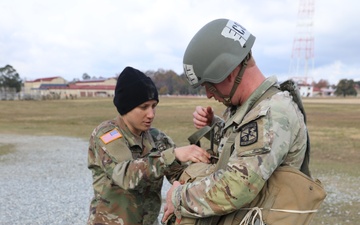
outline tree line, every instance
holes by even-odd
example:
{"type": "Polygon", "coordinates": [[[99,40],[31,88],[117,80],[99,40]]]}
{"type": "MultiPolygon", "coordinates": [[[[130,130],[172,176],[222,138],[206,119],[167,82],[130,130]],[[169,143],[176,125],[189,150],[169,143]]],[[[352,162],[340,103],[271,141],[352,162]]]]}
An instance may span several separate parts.
{"type": "MultiPolygon", "coordinates": [[[[146,75],[152,78],[158,90],[160,95],[205,95],[205,91],[204,88],[198,87],[199,88],[194,88],[189,85],[184,74],[178,74],[171,70],[158,69],[157,71],[149,70],[145,72],[146,75]]],[[[0,67],[0,90],[15,90],[17,93],[20,92],[23,85],[23,82],[16,70],[10,65],[6,65],[5,67],[0,67]]],[[[360,87],[360,81],[355,81],[351,79],[341,79],[335,87],[335,96],[356,96],[357,92],[355,88],[356,86],[360,87]]],[[[325,80],[322,79],[318,82],[312,82],[314,87],[322,88],[326,88],[330,87],[329,83],[325,80]]],[[[83,73],[82,80],[91,79],[91,77],[87,73],[83,73]]],[[[92,77],[93,79],[97,77],[92,77]]],[[[118,76],[119,74],[115,75],[118,76]]]]}

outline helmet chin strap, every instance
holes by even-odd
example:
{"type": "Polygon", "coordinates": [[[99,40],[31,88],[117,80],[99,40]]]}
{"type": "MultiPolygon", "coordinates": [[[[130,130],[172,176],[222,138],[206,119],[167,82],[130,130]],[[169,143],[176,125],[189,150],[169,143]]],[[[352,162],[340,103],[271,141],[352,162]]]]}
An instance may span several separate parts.
{"type": "Polygon", "coordinates": [[[250,52],[244,60],[243,60],[241,64],[242,64],[241,68],[238,73],[236,77],[232,88],[229,95],[225,95],[220,92],[210,83],[206,83],[206,85],[209,91],[224,99],[223,104],[228,107],[233,105],[231,101],[232,98],[237,88],[241,81],[245,70],[247,66],[247,63],[251,56],[251,54],[250,52]]]}

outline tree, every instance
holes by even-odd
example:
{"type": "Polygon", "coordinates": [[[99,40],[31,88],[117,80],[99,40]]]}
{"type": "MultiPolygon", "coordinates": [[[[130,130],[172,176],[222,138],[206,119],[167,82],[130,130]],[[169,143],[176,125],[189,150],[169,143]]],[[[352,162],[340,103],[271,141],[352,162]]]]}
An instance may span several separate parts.
{"type": "Polygon", "coordinates": [[[321,79],[320,78],[319,82],[315,83],[317,82],[314,82],[312,83],[313,87],[320,88],[318,89],[327,88],[329,87],[329,82],[327,80],[321,79]]]}
{"type": "Polygon", "coordinates": [[[89,80],[91,78],[90,75],[89,75],[86,73],[85,72],[82,76],[82,79],[85,80],[89,80]]]}
{"type": "Polygon", "coordinates": [[[172,70],[166,71],[162,69],[160,69],[154,74],[153,78],[152,78],[157,88],[163,92],[160,94],[171,94],[169,95],[177,94],[177,88],[176,88],[178,81],[177,82],[178,75],[173,71],[172,70]],[[168,93],[163,93],[166,91],[168,93]]]}
{"type": "Polygon", "coordinates": [[[199,88],[194,88],[189,85],[185,75],[181,74],[180,76],[173,71],[171,70],[158,69],[157,71],[153,71],[149,70],[144,73],[151,78],[154,82],[161,95],[169,94],[170,95],[197,95],[201,94],[201,95],[205,94],[205,92],[204,88],[198,87],[199,88]]]}
{"type": "Polygon", "coordinates": [[[346,97],[348,95],[352,95],[356,96],[357,94],[356,90],[355,89],[355,83],[352,79],[348,80],[347,79],[343,79],[341,80],[340,80],[336,88],[335,94],[338,96],[341,96],[346,97]]]}
{"type": "Polygon", "coordinates": [[[21,91],[22,81],[20,78],[20,77],[16,70],[10,65],[6,65],[5,67],[0,68],[0,87],[9,88],[13,88],[17,91],[15,92],[19,92],[21,91]]]}

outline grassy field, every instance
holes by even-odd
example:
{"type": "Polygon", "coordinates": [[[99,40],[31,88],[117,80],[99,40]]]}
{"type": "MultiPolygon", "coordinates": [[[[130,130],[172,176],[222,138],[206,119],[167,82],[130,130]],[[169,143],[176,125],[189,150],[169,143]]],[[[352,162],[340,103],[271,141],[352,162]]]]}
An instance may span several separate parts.
{"type": "MultiPolygon", "coordinates": [[[[349,195],[359,196],[360,158],[360,98],[352,99],[334,98],[332,99],[304,99],[304,103],[307,113],[308,125],[312,146],[311,170],[314,176],[319,177],[328,189],[328,199],[323,205],[313,224],[356,224],[360,219],[359,209],[360,203],[344,198],[349,195]],[[336,193],[341,193],[339,197],[336,193]]],[[[87,140],[93,129],[102,121],[115,117],[117,113],[110,98],[103,98],[99,99],[87,99],[44,101],[0,101],[0,133],[34,135],[55,135],[77,137],[87,140]]],[[[219,116],[225,108],[219,103],[204,98],[168,97],[161,97],[159,106],[157,108],[157,116],[153,125],[171,136],[179,146],[187,144],[187,137],[195,131],[192,122],[192,113],[196,105],[212,105],[219,116]]],[[[10,154],[17,149],[11,145],[4,145],[0,143],[0,154],[10,154]]]]}

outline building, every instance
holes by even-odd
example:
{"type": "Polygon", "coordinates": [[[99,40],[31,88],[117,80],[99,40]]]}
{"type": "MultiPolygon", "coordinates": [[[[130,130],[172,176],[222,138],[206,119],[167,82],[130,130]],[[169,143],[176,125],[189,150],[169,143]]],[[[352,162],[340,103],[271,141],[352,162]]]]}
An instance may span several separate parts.
{"type": "Polygon", "coordinates": [[[301,84],[302,85],[298,85],[299,91],[301,96],[304,97],[312,97],[314,95],[313,90],[313,86],[309,85],[301,84]]]}
{"type": "Polygon", "coordinates": [[[315,94],[316,96],[316,90],[314,90],[314,88],[311,84],[312,82],[310,78],[306,77],[291,77],[290,79],[294,81],[296,84],[298,88],[299,92],[302,98],[303,97],[313,97],[315,94]]]}
{"type": "Polygon", "coordinates": [[[72,99],[80,97],[108,97],[113,96],[117,80],[116,78],[108,78],[92,80],[86,80],[73,82],[69,83],[61,77],[48,77],[46,78],[41,78],[31,81],[25,81],[23,91],[23,99],[68,99],[72,99]]]}

